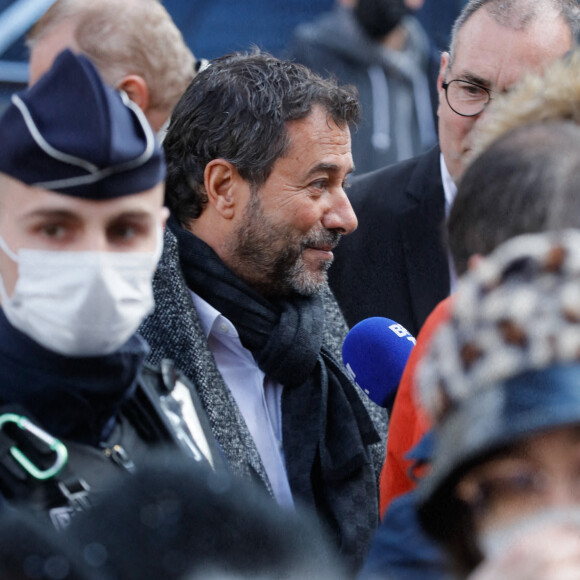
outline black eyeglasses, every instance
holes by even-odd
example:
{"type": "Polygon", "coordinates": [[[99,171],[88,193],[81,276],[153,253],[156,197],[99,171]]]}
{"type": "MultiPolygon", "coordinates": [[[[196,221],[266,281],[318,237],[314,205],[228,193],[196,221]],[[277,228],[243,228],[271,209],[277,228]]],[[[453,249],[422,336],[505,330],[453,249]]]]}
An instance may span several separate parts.
{"type": "Polygon", "coordinates": [[[456,79],[447,82],[443,82],[442,87],[445,91],[447,101],[451,109],[457,114],[461,116],[468,117],[476,116],[484,110],[491,100],[491,90],[468,81],[456,79]]]}

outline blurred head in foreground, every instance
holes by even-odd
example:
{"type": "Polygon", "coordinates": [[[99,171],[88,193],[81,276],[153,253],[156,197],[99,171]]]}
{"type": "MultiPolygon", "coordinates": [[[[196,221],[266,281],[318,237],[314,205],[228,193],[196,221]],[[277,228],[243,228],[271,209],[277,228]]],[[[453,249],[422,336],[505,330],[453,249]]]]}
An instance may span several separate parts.
{"type": "Polygon", "coordinates": [[[471,570],[518,526],[555,509],[573,512],[580,502],[580,232],[573,230],[520,236],[503,244],[464,278],[456,296],[450,321],[440,329],[420,370],[419,382],[423,400],[433,419],[437,435],[437,447],[431,471],[419,487],[420,518],[426,530],[447,547],[464,573],[471,570]]]}

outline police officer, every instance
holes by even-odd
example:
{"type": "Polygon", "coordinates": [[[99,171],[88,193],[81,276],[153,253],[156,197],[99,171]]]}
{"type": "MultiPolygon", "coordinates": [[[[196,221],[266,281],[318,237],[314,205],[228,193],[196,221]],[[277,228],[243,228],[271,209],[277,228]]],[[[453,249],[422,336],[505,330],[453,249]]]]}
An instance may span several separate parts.
{"type": "Polygon", "coordinates": [[[155,445],[175,446],[192,459],[216,467],[220,456],[195,393],[166,360],[161,374],[143,365],[149,346],[134,332],[153,307],[151,280],[162,249],[162,229],[168,213],[163,206],[165,168],[163,155],[141,111],[126,96],[104,85],[90,60],[67,50],[61,53],[50,70],[31,88],[15,96],[0,121],[0,493],[9,504],[24,505],[48,514],[57,527],[65,526],[74,512],[89,507],[95,493],[123,474],[137,471],[155,445]]]}

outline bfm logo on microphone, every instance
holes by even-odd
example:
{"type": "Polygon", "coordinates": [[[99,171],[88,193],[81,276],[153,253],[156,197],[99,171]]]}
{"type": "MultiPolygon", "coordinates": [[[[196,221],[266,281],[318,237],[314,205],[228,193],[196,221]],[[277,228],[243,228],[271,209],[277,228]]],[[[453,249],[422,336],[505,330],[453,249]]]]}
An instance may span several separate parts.
{"type": "Polygon", "coordinates": [[[396,323],[389,326],[388,328],[393,332],[400,338],[405,338],[411,342],[414,346],[416,343],[416,339],[401,325],[396,323]]]}

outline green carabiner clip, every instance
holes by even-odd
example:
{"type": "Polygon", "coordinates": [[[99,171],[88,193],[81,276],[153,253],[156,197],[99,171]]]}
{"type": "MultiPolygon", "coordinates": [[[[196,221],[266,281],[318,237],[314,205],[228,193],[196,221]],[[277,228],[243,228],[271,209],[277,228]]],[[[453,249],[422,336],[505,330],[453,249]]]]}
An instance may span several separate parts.
{"type": "Polygon", "coordinates": [[[32,477],[39,480],[47,480],[57,475],[64,467],[68,460],[68,452],[66,446],[59,440],[40,428],[25,417],[12,413],[7,413],[0,416],[0,430],[7,423],[14,423],[21,429],[30,433],[43,442],[57,455],[54,463],[49,469],[39,469],[18,447],[13,446],[9,449],[12,456],[23,468],[32,477]]]}

